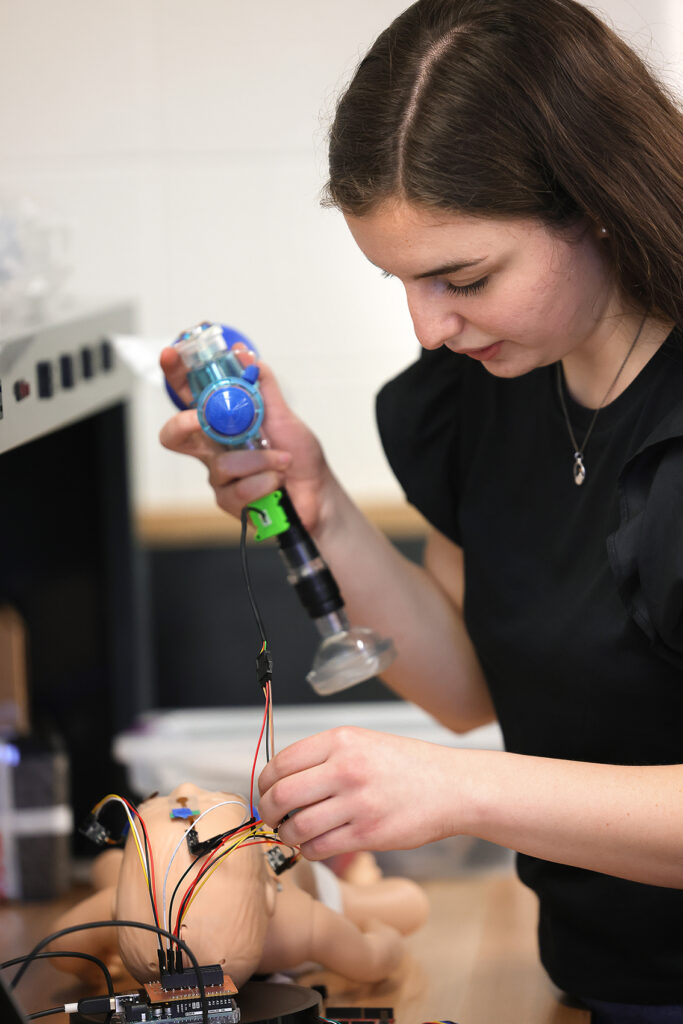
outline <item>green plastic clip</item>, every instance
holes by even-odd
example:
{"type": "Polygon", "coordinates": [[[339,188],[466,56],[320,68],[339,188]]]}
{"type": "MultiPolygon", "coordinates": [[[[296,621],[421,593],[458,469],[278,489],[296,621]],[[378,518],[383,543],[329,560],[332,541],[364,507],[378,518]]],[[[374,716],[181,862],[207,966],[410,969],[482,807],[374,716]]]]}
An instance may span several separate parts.
{"type": "Polygon", "coordinates": [[[291,527],[285,512],[279,503],[282,493],[279,489],[270,494],[250,503],[250,509],[249,514],[253,524],[258,529],[254,539],[258,542],[285,532],[291,527]],[[260,511],[250,511],[256,508],[260,511]]]}

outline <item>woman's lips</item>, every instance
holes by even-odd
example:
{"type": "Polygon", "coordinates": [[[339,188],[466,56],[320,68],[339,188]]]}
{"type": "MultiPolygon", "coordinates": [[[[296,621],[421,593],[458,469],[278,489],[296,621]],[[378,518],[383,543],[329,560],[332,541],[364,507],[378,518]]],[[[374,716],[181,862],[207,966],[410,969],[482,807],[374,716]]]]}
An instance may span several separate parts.
{"type": "Polygon", "coordinates": [[[468,350],[459,350],[459,354],[462,354],[474,359],[478,359],[482,361],[486,361],[494,357],[498,352],[503,342],[500,341],[483,348],[468,350]]]}

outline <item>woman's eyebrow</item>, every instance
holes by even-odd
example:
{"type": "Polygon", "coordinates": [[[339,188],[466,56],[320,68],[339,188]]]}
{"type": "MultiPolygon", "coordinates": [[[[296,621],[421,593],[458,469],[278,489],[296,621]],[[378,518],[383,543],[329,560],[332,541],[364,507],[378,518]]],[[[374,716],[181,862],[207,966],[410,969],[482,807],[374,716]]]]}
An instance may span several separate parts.
{"type": "Polygon", "coordinates": [[[415,280],[423,279],[428,277],[444,275],[455,273],[463,269],[477,265],[485,260],[486,256],[474,260],[455,262],[415,275],[415,280]]]}
{"type": "MultiPolygon", "coordinates": [[[[424,272],[415,275],[412,280],[418,280],[430,277],[451,274],[470,267],[475,266],[484,261],[488,257],[482,257],[474,260],[455,262],[424,272]]],[[[395,276],[388,271],[379,268],[383,277],[390,278],[395,276]]]]}

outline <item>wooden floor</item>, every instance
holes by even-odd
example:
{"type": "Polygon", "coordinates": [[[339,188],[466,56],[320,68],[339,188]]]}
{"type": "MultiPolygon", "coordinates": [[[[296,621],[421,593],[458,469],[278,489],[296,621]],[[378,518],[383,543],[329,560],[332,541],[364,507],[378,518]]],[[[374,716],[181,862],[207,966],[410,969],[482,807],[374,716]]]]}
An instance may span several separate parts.
{"type": "MultiPolygon", "coordinates": [[[[429,921],[421,931],[407,940],[408,952],[401,975],[380,985],[351,987],[340,978],[325,974],[309,975],[302,981],[312,983],[324,981],[330,994],[330,1005],[339,1004],[394,1006],[397,1024],[413,1024],[444,1019],[463,1024],[589,1024],[589,1014],[562,1004],[538,962],[535,937],[536,899],[508,871],[425,883],[432,907],[429,921]]],[[[6,905],[0,909],[0,955],[3,960],[29,951],[35,941],[50,931],[51,923],[59,910],[83,895],[83,890],[57,905],[6,905]]],[[[32,1012],[62,1004],[88,994],[71,978],[44,962],[34,963],[16,991],[22,1006],[32,1012]]],[[[118,991],[128,990],[134,983],[124,975],[115,982],[118,991]]],[[[64,1024],[66,1015],[55,1015],[46,1019],[64,1024]]]]}

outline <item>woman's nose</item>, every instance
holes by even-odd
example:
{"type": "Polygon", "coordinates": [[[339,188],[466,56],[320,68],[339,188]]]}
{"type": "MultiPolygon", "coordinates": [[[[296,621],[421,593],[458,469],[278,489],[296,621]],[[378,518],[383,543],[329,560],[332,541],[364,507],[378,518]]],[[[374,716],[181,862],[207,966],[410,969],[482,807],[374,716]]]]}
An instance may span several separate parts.
{"type": "Polygon", "coordinates": [[[465,321],[463,317],[453,310],[448,308],[443,296],[431,296],[418,293],[407,290],[408,305],[416,336],[421,346],[430,350],[439,348],[449,340],[456,337],[462,332],[465,321]]]}

